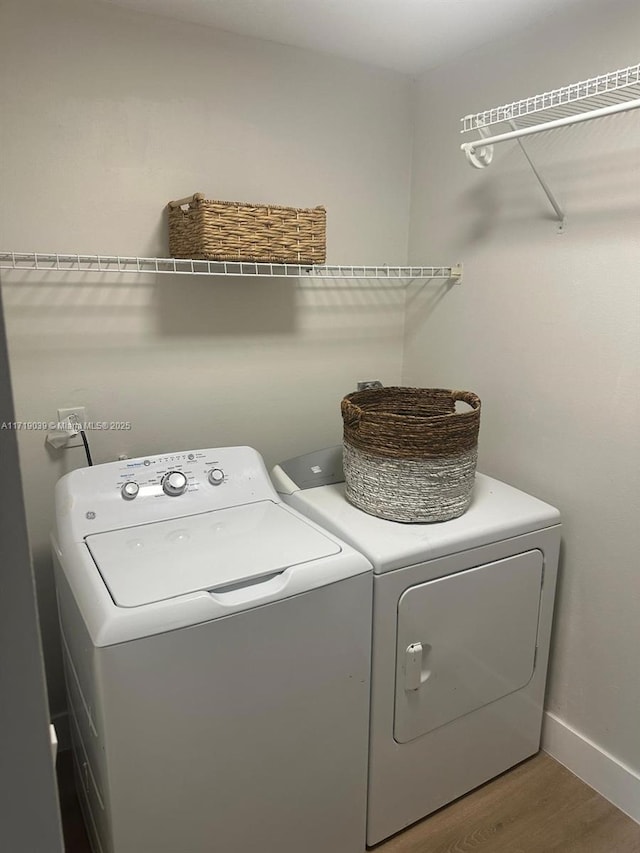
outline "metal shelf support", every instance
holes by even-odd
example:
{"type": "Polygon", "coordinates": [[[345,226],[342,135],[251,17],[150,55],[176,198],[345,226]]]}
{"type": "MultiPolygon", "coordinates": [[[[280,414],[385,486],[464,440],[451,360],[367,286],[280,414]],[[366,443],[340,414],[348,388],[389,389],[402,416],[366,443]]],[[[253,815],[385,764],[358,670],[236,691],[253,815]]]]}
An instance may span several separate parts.
{"type": "MultiPolygon", "coordinates": [[[[549,201],[556,215],[558,222],[558,232],[563,233],[565,225],[565,215],[556,198],[538,169],[519,136],[517,140],[519,146],[547,198],[549,201]]],[[[512,127],[516,129],[515,122],[509,122],[512,127]]]]}

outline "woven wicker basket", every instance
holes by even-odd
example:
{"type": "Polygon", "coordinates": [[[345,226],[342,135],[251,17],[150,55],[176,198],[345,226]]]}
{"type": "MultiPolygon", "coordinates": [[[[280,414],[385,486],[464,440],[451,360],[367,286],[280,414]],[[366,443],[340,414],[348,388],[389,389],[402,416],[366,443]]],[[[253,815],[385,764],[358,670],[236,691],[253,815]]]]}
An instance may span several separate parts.
{"type": "Polygon", "coordinates": [[[326,257],[326,209],[321,206],[309,209],[208,200],[198,192],[193,196],[168,203],[170,253],[172,257],[212,260],[304,264],[324,264],[326,257]]]}
{"type": "Polygon", "coordinates": [[[427,522],[442,521],[462,515],[469,505],[475,476],[481,401],[472,392],[400,387],[386,387],[351,393],[342,400],[341,407],[344,425],[344,467],[347,499],[357,507],[375,516],[400,522],[427,522]],[[456,401],[462,401],[470,406],[470,411],[456,412],[456,401]]]}

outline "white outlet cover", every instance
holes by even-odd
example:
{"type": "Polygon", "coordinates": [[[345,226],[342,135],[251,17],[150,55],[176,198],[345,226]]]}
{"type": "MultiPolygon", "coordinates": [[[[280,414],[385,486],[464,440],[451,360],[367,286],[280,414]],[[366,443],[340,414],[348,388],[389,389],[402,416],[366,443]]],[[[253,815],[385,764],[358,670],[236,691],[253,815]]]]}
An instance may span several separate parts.
{"type": "MultiPolygon", "coordinates": [[[[61,425],[67,422],[72,415],[76,416],[78,422],[82,424],[86,423],[86,408],[81,406],[76,407],[62,408],[57,409],[57,422],[61,425]]],[[[79,434],[70,438],[66,446],[67,448],[78,447],[84,445],[81,437],[79,434]]]]}

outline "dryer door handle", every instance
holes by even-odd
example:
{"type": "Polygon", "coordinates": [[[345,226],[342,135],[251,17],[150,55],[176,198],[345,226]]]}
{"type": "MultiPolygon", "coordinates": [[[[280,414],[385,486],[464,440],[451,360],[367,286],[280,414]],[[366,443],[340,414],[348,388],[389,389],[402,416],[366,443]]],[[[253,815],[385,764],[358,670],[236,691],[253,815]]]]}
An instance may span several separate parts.
{"type": "Polygon", "coordinates": [[[409,645],[405,651],[405,691],[413,691],[418,690],[421,686],[430,676],[430,671],[424,667],[425,659],[432,647],[428,644],[423,644],[418,641],[409,645]]]}
{"type": "Polygon", "coordinates": [[[410,691],[416,690],[420,687],[421,681],[423,648],[421,643],[411,643],[406,649],[405,654],[405,690],[410,691]]]}

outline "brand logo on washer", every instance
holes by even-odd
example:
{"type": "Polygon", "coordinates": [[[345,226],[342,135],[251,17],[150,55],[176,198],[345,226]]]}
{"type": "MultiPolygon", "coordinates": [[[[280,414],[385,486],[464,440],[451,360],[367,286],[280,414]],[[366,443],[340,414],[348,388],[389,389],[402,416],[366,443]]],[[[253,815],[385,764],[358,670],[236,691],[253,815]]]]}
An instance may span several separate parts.
{"type": "Polygon", "coordinates": [[[89,511],[86,513],[86,517],[88,520],[92,520],[96,518],[96,513],[93,511],[89,511]]]}

